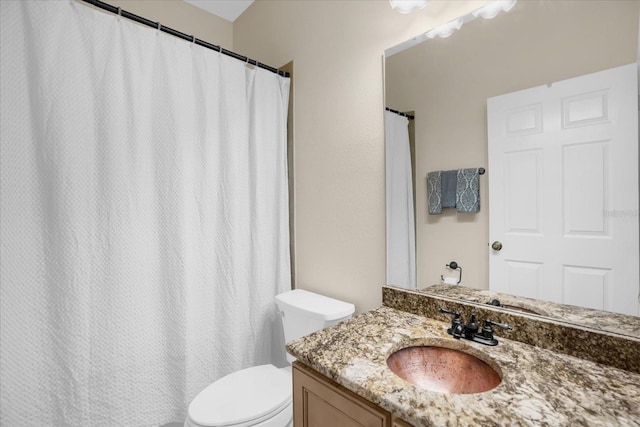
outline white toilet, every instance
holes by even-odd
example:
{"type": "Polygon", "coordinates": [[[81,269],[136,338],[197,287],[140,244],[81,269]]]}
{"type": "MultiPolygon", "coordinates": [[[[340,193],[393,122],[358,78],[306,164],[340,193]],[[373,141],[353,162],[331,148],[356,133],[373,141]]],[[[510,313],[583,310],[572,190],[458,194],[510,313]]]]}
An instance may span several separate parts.
{"type": "MultiPolygon", "coordinates": [[[[286,427],[292,425],[292,390],[291,367],[279,368],[269,364],[247,368],[228,375],[216,381],[200,392],[189,405],[187,418],[184,427],[286,427]]],[[[355,305],[306,291],[297,289],[277,295],[275,299],[282,319],[285,341],[289,341],[335,324],[351,317],[355,309],[355,305]]],[[[296,359],[287,353],[287,360],[290,364],[296,359]]]]}

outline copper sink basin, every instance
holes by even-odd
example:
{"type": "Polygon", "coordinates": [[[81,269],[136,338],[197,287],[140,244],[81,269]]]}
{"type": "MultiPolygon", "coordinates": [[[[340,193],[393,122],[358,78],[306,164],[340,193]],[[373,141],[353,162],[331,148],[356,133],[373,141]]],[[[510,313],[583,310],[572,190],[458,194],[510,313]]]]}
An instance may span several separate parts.
{"type": "Polygon", "coordinates": [[[418,387],[437,392],[457,394],[468,394],[485,392],[494,388],[500,384],[501,378],[498,372],[487,363],[474,356],[459,350],[436,346],[415,346],[401,349],[391,354],[387,360],[390,370],[406,381],[418,387]]]}

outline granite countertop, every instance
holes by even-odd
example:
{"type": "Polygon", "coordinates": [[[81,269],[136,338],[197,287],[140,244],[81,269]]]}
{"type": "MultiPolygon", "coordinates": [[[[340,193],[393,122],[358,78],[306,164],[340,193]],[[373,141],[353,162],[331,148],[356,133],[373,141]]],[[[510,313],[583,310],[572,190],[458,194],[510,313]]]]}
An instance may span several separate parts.
{"type": "Polygon", "coordinates": [[[498,346],[492,347],[464,340],[456,340],[446,333],[447,323],[383,306],[334,326],[290,342],[287,346],[288,352],[313,369],[415,426],[446,426],[450,425],[497,426],[507,425],[514,426],[640,426],[640,374],[596,363],[500,337],[498,346]],[[501,372],[502,383],[492,390],[476,394],[447,394],[420,389],[406,382],[391,372],[386,363],[387,357],[398,349],[414,345],[436,345],[463,350],[480,358],[501,372]]]}

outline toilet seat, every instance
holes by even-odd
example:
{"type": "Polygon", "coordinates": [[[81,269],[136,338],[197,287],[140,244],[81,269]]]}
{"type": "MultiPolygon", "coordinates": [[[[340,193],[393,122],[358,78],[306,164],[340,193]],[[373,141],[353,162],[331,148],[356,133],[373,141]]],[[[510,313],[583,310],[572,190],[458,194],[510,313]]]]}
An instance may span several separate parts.
{"type": "Polygon", "coordinates": [[[200,392],[191,403],[188,410],[189,418],[192,422],[200,426],[215,427],[242,427],[251,426],[274,416],[290,405],[292,398],[292,391],[291,376],[271,364],[257,366],[234,372],[216,381],[200,392]]]}

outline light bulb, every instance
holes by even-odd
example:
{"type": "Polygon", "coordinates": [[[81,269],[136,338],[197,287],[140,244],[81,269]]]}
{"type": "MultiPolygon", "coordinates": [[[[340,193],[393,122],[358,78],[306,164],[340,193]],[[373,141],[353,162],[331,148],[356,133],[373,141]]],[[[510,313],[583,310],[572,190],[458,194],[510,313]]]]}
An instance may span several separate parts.
{"type": "Polygon", "coordinates": [[[403,14],[408,14],[416,10],[424,8],[428,2],[428,0],[388,0],[393,10],[403,14]]]}
{"type": "Polygon", "coordinates": [[[472,12],[472,14],[476,17],[480,16],[486,19],[491,19],[498,15],[502,11],[506,12],[510,10],[515,4],[517,0],[496,0],[472,12]]]}
{"type": "Polygon", "coordinates": [[[462,18],[457,18],[457,19],[441,25],[425,33],[425,36],[430,39],[437,37],[445,38],[450,36],[454,31],[461,28],[463,20],[462,18]]]}

